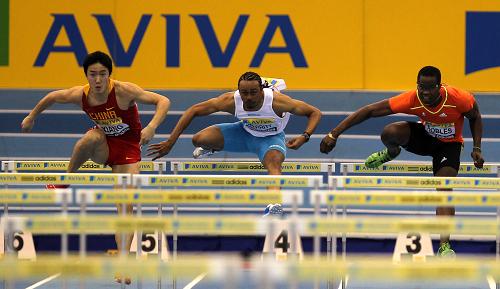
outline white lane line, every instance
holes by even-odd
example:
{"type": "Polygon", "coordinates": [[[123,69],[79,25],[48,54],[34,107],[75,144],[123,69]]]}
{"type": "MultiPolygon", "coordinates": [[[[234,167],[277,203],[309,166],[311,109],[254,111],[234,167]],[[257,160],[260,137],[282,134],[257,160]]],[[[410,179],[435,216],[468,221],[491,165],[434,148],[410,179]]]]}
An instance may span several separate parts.
{"type": "MultiPolygon", "coordinates": [[[[83,136],[83,134],[59,133],[22,133],[0,133],[0,137],[26,137],[49,138],[79,138],[83,136]]],[[[347,134],[341,136],[340,139],[355,139],[376,140],[380,140],[380,135],[351,135],[347,134]]],[[[500,138],[482,138],[482,142],[493,142],[495,143],[500,142],[500,138]]],[[[324,133],[319,133],[311,136],[312,139],[320,139],[324,138],[324,133]]],[[[181,139],[187,139],[192,138],[195,134],[184,134],[179,137],[181,139]]],[[[170,134],[156,134],[154,138],[166,138],[170,137],[170,134]]],[[[287,138],[295,137],[299,136],[299,134],[286,134],[287,138]]],[[[472,142],[472,138],[464,138],[464,142],[472,142]]]]}
{"type": "Polygon", "coordinates": [[[191,289],[204,278],[207,274],[208,273],[203,273],[199,275],[184,287],[183,289],[191,289]]]}
{"type": "MultiPolygon", "coordinates": [[[[42,114],[73,114],[84,115],[85,113],[81,110],[45,110],[42,114]]],[[[12,114],[27,114],[31,112],[31,110],[17,109],[0,109],[0,113],[5,114],[11,113],[12,114]]],[[[322,111],[322,115],[347,116],[355,112],[353,111],[322,111]]],[[[500,119],[500,114],[482,114],[481,117],[491,119],[500,119]]],[[[185,111],[170,110],[167,115],[182,115],[185,111]]],[[[149,110],[141,110],[139,114],[150,115],[154,115],[155,111],[149,110]]],[[[414,117],[411,115],[397,113],[399,114],[388,115],[388,117],[414,117]]],[[[231,114],[224,112],[217,112],[210,115],[231,115],[231,114]]]]}
{"type": "Polygon", "coordinates": [[[61,274],[62,273],[58,273],[36,283],[26,288],[27,289],[33,289],[38,287],[44,284],[49,282],[54,279],[59,277],[61,274]]]}
{"type": "Polygon", "coordinates": [[[488,276],[486,278],[489,285],[490,289],[494,289],[498,288],[496,286],[496,282],[494,278],[490,275],[486,275],[488,276]]]}

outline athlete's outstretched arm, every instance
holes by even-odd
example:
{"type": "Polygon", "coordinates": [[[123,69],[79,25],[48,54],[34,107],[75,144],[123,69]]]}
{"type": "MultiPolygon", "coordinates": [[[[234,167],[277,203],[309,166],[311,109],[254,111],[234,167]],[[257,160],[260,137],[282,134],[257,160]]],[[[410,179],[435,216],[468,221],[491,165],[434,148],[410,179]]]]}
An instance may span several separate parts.
{"type": "Polygon", "coordinates": [[[478,106],[476,102],[474,102],[473,108],[469,111],[463,115],[468,118],[471,132],[473,140],[473,149],[471,153],[471,156],[474,162],[475,167],[482,168],[484,163],[484,159],[482,155],[481,146],[482,134],[483,130],[482,117],[478,106]]]}
{"type": "Polygon", "coordinates": [[[153,144],[148,147],[148,156],[154,156],[153,161],[169,153],[179,137],[191,122],[194,117],[201,116],[205,116],[213,113],[222,111],[234,114],[234,102],[233,93],[230,92],[194,105],[187,109],[181,117],[170,135],[169,139],[161,142],[157,144],[153,144]]]}
{"type": "Polygon", "coordinates": [[[49,93],[41,99],[29,114],[23,120],[21,124],[22,132],[31,132],[34,125],[34,122],[37,116],[55,103],[73,103],[77,105],[81,106],[81,100],[83,92],[83,86],[77,86],[72,88],[61,90],[54,91],[49,93]]]}
{"type": "Polygon", "coordinates": [[[320,147],[320,151],[326,154],[330,152],[335,147],[338,137],[346,130],[353,126],[373,117],[379,117],[394,114],[390,107],[388,98],[381,101],[367,105],[361,108],[346,118],[335,127],[330,133],[325,136],[321,142],[320,147]]]}
{"type": "Polygon", "coordinates": [[[304,116],[308,117],[308,122],[305,130],[303,135],[297,137],[290,140],[286,143],[287,147],[293,149],[297,149],[301,147],[304,143],[308,141],[309,137],[313,134],[321,118],[321,111],[317,108],[309,104],[299,100],[294,99],[286,95],[279,92],[274,92],[273,109],[278,113],[289,112],[295,115],[304,116]]]}
{"type": "Polygon", "coordinates": [[[143,89],[135,84],[131,83],[121,82],[122,89],[125,94],[129,97],[130,101],[134,101],[145,104],[149,104],[156,105],[156,109],[155,113],[153,117],[147,126],[143,128],[141,132],[141,136],[140,145],[147,144],[154,136],[157,128],[164,120],[166,116],[170,106],[170,101],[167,97],[153,92],[147,91],[143,89]]]}

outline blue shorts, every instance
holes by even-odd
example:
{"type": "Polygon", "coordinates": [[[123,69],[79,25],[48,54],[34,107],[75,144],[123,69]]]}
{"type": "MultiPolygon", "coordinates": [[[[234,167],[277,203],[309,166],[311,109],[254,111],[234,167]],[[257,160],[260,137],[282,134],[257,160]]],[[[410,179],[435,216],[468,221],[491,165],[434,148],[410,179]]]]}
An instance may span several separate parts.
{"type": "Polygon", "coordinates": [[[257,154],[257,155],[262,163],[266,153],[270,150],[279,150],[286,158],[285,134],[282,132],[278,134],[265,137],[256,137],[247,132],[243,127],[242,122],[237,122],[233,123],[224,123],[215,125],[221,130],[224,140],[224,146],[223,151],[234,152],[251,152],[257,154]]]}

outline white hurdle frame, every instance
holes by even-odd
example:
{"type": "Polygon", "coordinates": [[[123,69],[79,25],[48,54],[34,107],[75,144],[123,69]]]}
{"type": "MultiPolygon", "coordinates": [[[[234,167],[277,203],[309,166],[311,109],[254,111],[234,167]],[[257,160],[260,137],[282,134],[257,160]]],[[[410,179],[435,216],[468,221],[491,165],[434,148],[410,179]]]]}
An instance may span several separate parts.
{"type": "MultiPolygon", "coordinates": [[[[69,163],[69,160],[11,160],[2,162],[2,169],[5,173],[10,172],[52,172],[65,171],[69,163]]],[[[166,170],[166,162],[154,161],[140,161],[140,167],[141,171],[145,171],[152,172],[157,171],[161,176],[166,170]]],[[[82,165],[79,169],[80,172],[111,172],[111,168],[100,164],[95,163],[89,160],[82,165]]],[[[86,238],[83,232],[80,237],[80,244],[85,250],[86,246],[86,238]]],[[[86,208],[85,199],[80,205],[80,214],[85,215],[86,208]]],[[[162,205],[158,204],[158,215],[162,216],[162,205]]],[[[137,213],[141,215],[141,205],[137,203],[137,213]]],[[[8,208],[4,204],[4,212],[7,212],[8,208]]],[[[158,288],[161,288],[161,281],[159,279],[158,288]]],[[[161,246],[160,235],[158,241],[161,246]]],[[[122,186],[126,186],[123,183],[122,186]]]]}
{"type": "MultiPolygon", "coordinates": [[[[212,171],[225,172],[256,173],[260,172],[264,173],[267,171],[264,167],[261,162],[243,161],[231,161],[220,159],[212,159],[208,160],[195,161],[189,160],[178,160],[170,162],[170,171],[175,174],[182,172],[208,172],[212,171]],[[198,167],[192,167],[193,165],[198,167]]],[[[282,164],[283,173],[325,173],[329,176],[335,172],[335,163],[329,162],[287,161],[282,164]]]]}
{"type": "MultiPolygon", "coordinates": [[[[8,161],[2,161],[2,171],[7,172],[49,172],[65,172],[68,164],[70,160],[10,160],[8,161]]],[[[156,172],[162,173],[166,171],[166,162],[152,161],[141,161],[140,163],[141,171],[156,172]]],[[[78,172],[111,172],[111,168],[104,165],[95,163],[91,161],[87,161],[79,168],[78,172]]]]}
{"type": "MultiPolygon", "coordinates": [[[[442,181],[446,184],[449,182],[455,184],[453,188],[474,189],[470,187],[471,179],[475,182],[482,182],[489,183],[492,185],[475,188],[478,189],[491,189],[500,190],[500,182],[498,178],[493,178],[479,177],[475,178],[471,177],[444,177],[422,176],[418,177],[412,176],[389,176],[385,175],[371,176],[363,176],[358,175],[354,176],[330,176],[328,179],[328,189],[344,189],[349,186],[348,182],[356,179],[367,183],[365,184],[357,184],[362,188],[371,188],[375,189],[388,188],[394,188],[394,186],[381,184],[378,183],[377,179],[391,179],[395,180],[400,179],[409,179],[417,181],[423,179],[442,181]],[[374,179],[377,184],[375,186],[374,179]]],[[[414,185],[403,186],[406,188],[421,189],[425,188],[428,189],[438,187],[438,185],[424,185],[420,186],[418,182],[414,185]]],[[[345,260],[346,253],[346,236],[343,232],[342,237],[342,255],[345,260]]],[[[496,258],[499,259],[500,237],[498,233],[496,243],[496,258]]],[[[346,206],[342,206],[342,215],[345,219],[346,213],[346,206]]],[[[497,207],[497,219],[500,224],[500,219],[499,215],[500,211],[500,207],[497,207]]],[[[333,210],[335,215],[337,210],[336,205],[333,205],[333,210]]],[[[344,171],[345,166],[341,166],[341,171],[344,171]]]]}
{"type": "MultiPolygon", "coordinates": [[[[340,163],[340,172],[343,176],[347,176],[349,173],[364,174],[370,173],[387,174],[432,174],[432,163],[428,162],[404,163],[393,162],[384,164],[376,169],[367,169],[363,163],[340,163]],[[397,168],[402,166],[406,171],[402,171],[392,170],[392,168],[397,168]]],[[[466,163],[461,163],[458,173],[468,175],[495,175],[498,179],[500,176],[500,163],[484,164],[482,169],[475,168],[474,164],[465,162],[466,163]]],[[[500,234],[497,234],[496,239],[496,258],[497,262],[500,261],[500,234]]],[[[497,207],[497,220],[500,226],[500,207],[497,207]]],[[[500,289],[500,285],[497,279],[496,282],[496,288],[500,289]]],[[[345,206],[343,209],[343,215],[345,212],[345,206]]]]}

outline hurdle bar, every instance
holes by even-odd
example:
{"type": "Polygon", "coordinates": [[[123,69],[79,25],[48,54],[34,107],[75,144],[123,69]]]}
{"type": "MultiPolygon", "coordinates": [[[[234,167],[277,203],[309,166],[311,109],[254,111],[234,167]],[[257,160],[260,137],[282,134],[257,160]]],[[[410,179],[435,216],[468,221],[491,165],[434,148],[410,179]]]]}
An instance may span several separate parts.
{"type": "MultiPolygon", "coordinates": [[[[270,260],[263,261],[257,258],[253,258],[245,262],[252,270],[252,278],[268,278],[267,282],[327,280],[333,276],[348,275],[357,280],[396,280],[400,281],[409,280],[439,280],[446,274],[446,281],[471,280],[484,282],[489,276],[498,277],[500,270],[500,266],[497,262],[484,258],[470,258],[455,260],[451,262],[436,261],[395,263],[384,257],[373,257],[354,258],[349,262],[332,262],[328,260],[308,258],[302,261],[288,262],[281,262],[270,260]]],[[[199,256],[185,255],[181,260],[164,263],[153,260],[144,260],[132,258],[119,259],[94,256],[83,259],[73,256],[63,259],[58,256],[48,256],[36,262],[21,262],[11,259],[0,260],[0,278],[11,280],[45,277],[51,274],[61,273],[61,278],[79,278],[108,279],[117,272],[136,277],[154,279],[158,276],[168,276],[173,275],[189,278],[205,272],[215,280],[222,281],[227,288],[236,288],[235,280],[247,280],[248,276],[240,274],[234,274],[234,268],[239,269],[242,265],[241,259],[234,255],[212,256],[199,256]]]]}
{"type": "MultiPolygon", "coordinates": [[[[217,161],[171,161],[170,164],[171,171],[175,174],[179,172],[232,172],[253,173],[260,172],[265,173],[267,171],[263,164],[259,162],[239,162],[217,161]]],[[[309,162],[284,162],[282,165],[282,172],[287,173],[326,173],[331,176],[335,171],[335,163],[309,162]]]]}
{"type": "Polygon", "coordinates": [[[351,217],[343,219],[319,218],[311,217],[292,220],[283,220],[268,218],[258,218],[247,216],[223,216],[213,217],[208,215],[173,217],[141,217],[100,215],[84,216],[56,216],[24,215],[19,218],[12,217],[7,221],[12,223],[12,228],[16,230],[27,230],[32,232],[48,234],[75,233],[85,232],[90,233],[100,233],[133,232],[137,230],[157,230],[165,232],[177,231],[181,234],[190,235],[264,235],[270,222],[284,221],[288,223],[295,222],[301,235],[310,236],[333,231],[337,232],[360,233],[392,233],[404,231],[425,231],[438,234],[442,233],[474,235],[474,234],[493,235],[498,234],[499,228],[497,220],[485,218],[405,218],[383,217],[351,217]]]}
{"type": "Polygon", "coordinates": [[[489,192],[483,191],[458,191],[454,192],[446,191],[405,191],[383,190],[379,191],[353,190],[312,190],[310,193],[310,203],[318,202],[322,205],[333,206],[391,206],[395,205],[410,206],[464,206],[495,207],[500,206],[500,192],[493,191],[489,192]]]}
{"type": "MultiPolygon", "coordinates": [[[[431,163],[399,163],[395,162],[393,163],[387,163],[382,165],[377,168],[367,168],[364,163],[340,163],[340,173],[345,176],[350,173],[363,174],[433,174],[433,168],[431,163]]],[[[472,175],[495,175],[499,176],[500,170],[500,164],[494,163],[484,164],[483,168],[476,168],[473,163],[464,163],[460,165],[459,174],[472,175]]]]}
{"type": "MultiPolygon", "coordinates": [[[[200,204],[211,205],[234,204],[257,205],[266,205],[270,203],[279,203],[289,205],[304,205],[304,192],[301,190],[282,190],[278,191],[260,190],[188,190],[184,189],[168,190],[136,189],[114,190],[76,189],[76,202],[79,203],[83,202],[95,204],[111,204],[124,203],[133,204],[137,203],[146,204],[157,204],[161,203],[168,204],[200,204]]],[[[0,204],[2,191],[0,189],[0,204]]]]}
{"type": "Polygon", "coordinates": [[[274,187],[297,188],[313,187],[318,188],[323,186],[323,176],[315,176],[311,175],[307,176],[259,175],[223,175],[219,176],[207,175],[148,175],[144,174],[138,175],[133,175],[133,184],[139,187],[144,186],[171,187],[274,187]]]}
{"type": "Polygon", "coordinates": [[[56,184],[79,185],[131,185],[131,174],[101,173],[0,173],[0,183],[7,185],[35,185],[56,184]]]}
{"type": "Polygon", "coordinates": [[[0,204],[37,204],[35,205],[44,204],[61,204],[64,199],[69,202],[73,202],[72,189],[45,190],[29,189],[0,189],[0,204]]]}
{"type": "MultiPolygon", "coordinates": [[[[20,160],[12,160],[10,161],[2,161],[2,170],[5,172],[15,172],[36,171],[51,172],[62,171],[66,171],[69,165],[69,161],[42,161],[20,160]]],[[[166,162],[150,161],[142,161],[139,163],[140,171],[151,172],[157,171],[162,173],[166,171],[166,162]]],[[[111,172],[111,167],[102,164],[98,164],[92,161],[87,161],[77,170],[82,171],[98,171],[111,172]]]]}
{"type": "Polygon", "coordinates": [[[500,179],[491,177],[490,178],[484,177],[435,177],[397,176],[330,176],[328,179],[328,183],[330,188],[386,188],[417,188],[421,189],[425,188],[432,189],[440,188],[447,189],[481,189],[496,190],[500,189],[500,179]]]}

